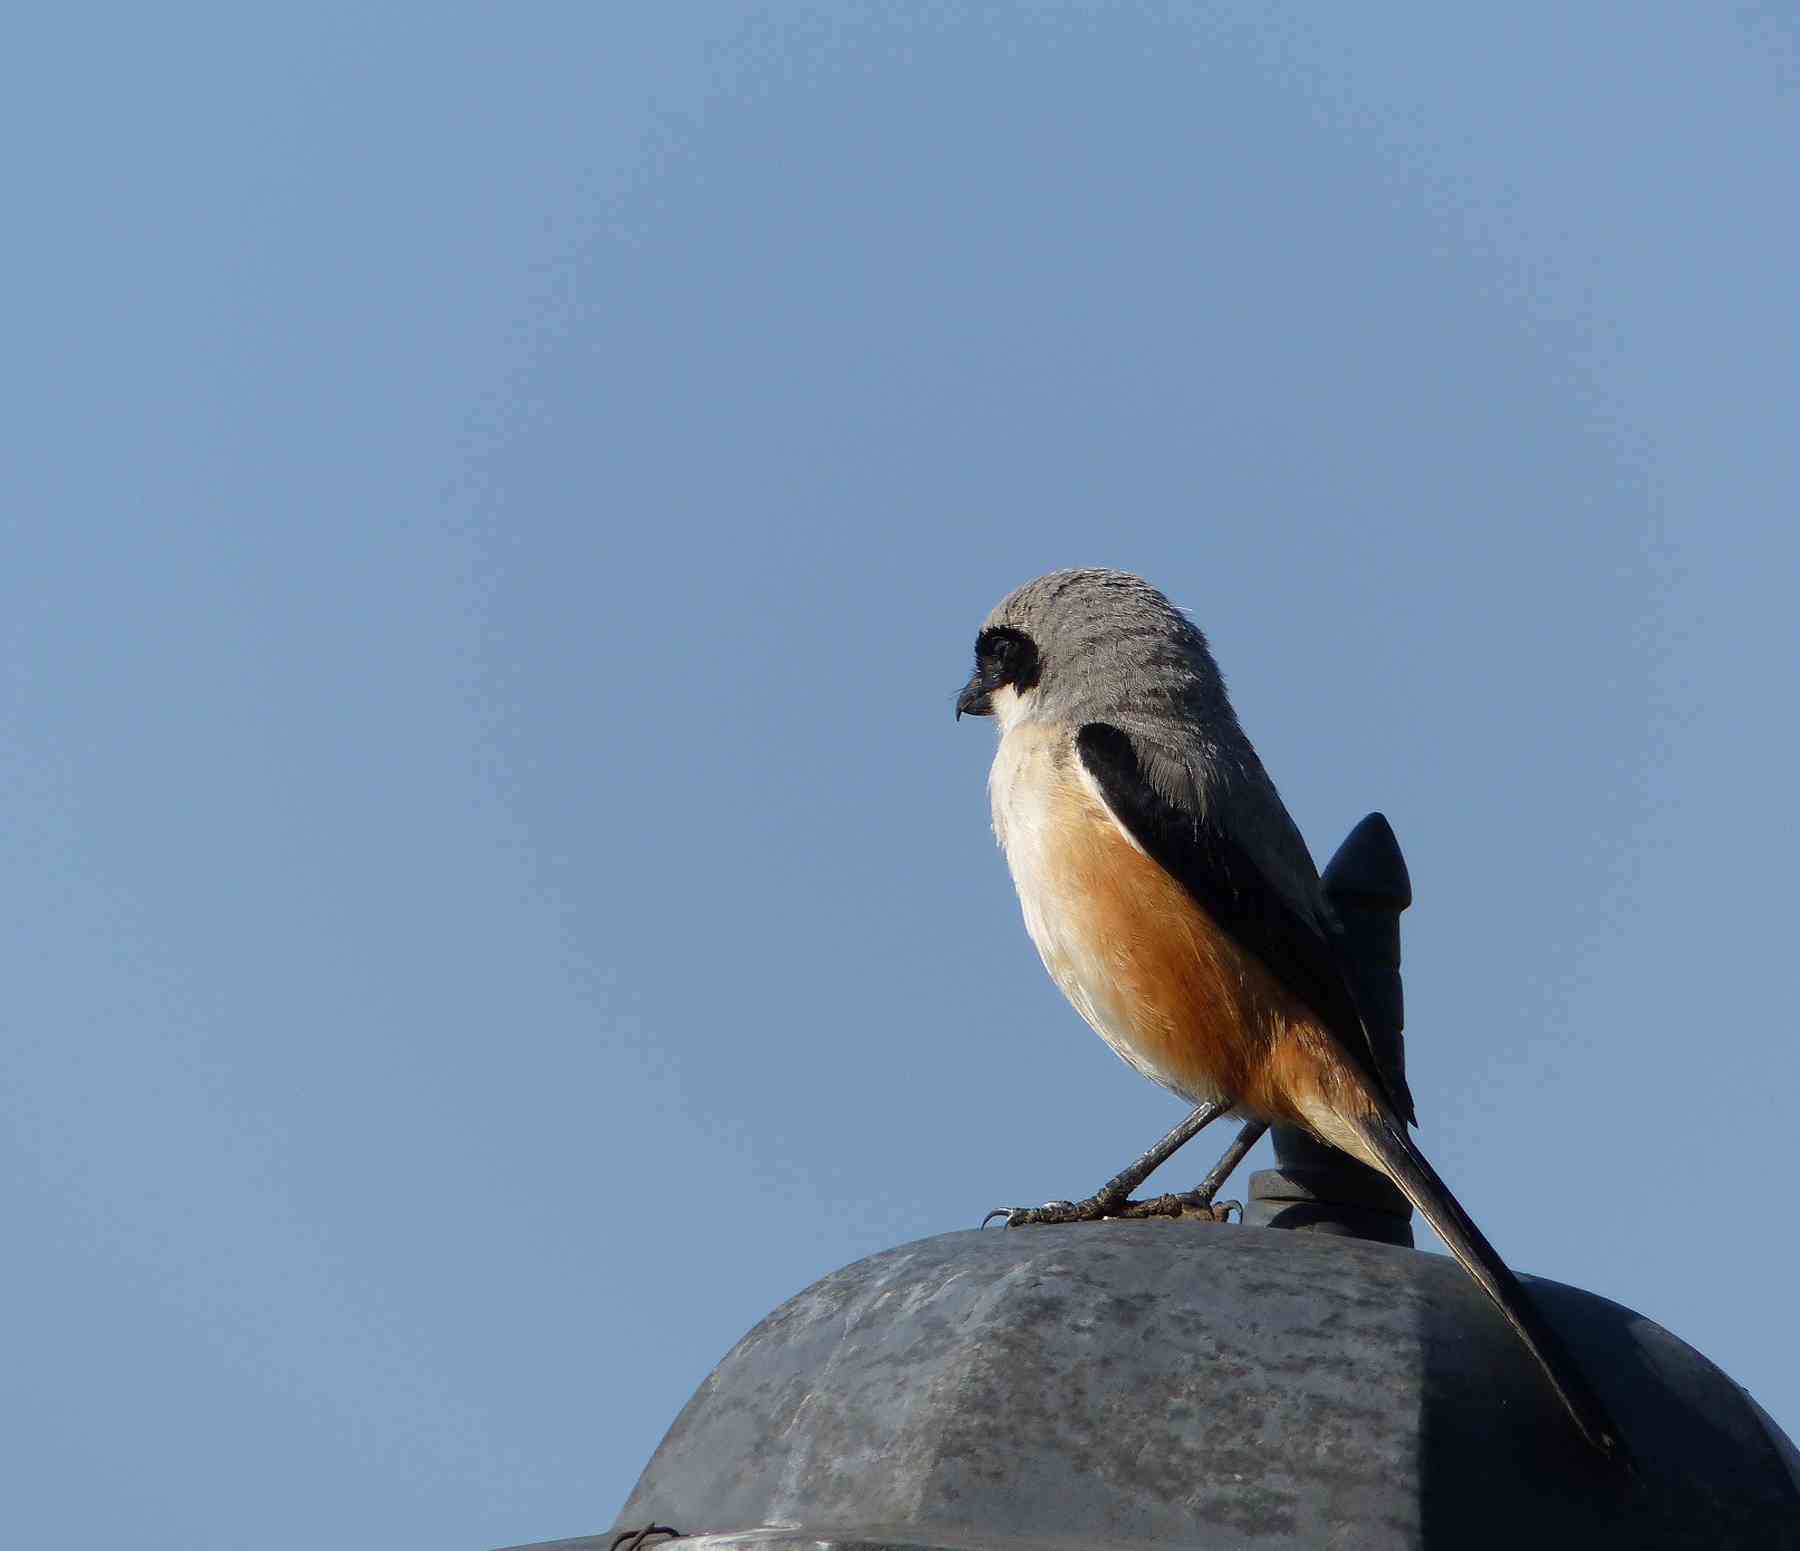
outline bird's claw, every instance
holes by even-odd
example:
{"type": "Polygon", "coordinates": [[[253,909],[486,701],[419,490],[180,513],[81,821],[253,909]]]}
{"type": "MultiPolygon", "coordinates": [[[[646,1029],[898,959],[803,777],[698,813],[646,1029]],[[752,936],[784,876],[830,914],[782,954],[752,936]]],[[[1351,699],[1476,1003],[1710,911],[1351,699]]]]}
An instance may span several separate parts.
{"type": "Polygon", "coordinates": [[[992,1210],[981,1220],[983,1229],[998,1217],[1009,1227],[1043,1224],[1060,1224],[1111,1219],[1141,1219],[1153,1217],[1188,1218],[1227,1223],[1233,1210],[1242,1218],[1243,1205],[1235,1200],[1215,1203],[1210,1192],[1193,1191],[1137,1201],[1096,1196],[1075,1203],[1065,1200],[1048,1202],[1040,1207],[1003,1207],[992,1210]]]}
{"type": "Polygon", "coordinates": [[[997,1217],[1004,1218],[1007,1228],[1035,1224],[1057,1224],[1099,1220],[1115,1215],[1123,1201],[1095,1196],[1076,1202],[1061,1200],[1048,1202],[1039,1207],[1010,1207],[993,1209],[983,1220],[983,1228],[997,1217]]]}
{"type": "Polygon", "coordinates": [[[1235,1200],[1215,1203],[1210,1192],[1195,1191],[1176,1194],[1168,1194],[1142,1201],[1132,1201],[1123,1204],[1114,1215],[1121,1218],[1140,1219],[1151,1217],[1164,1217],[1227,1223],[1233,1210],[1242,1218],[1243,1205],[1235,1200]]]}

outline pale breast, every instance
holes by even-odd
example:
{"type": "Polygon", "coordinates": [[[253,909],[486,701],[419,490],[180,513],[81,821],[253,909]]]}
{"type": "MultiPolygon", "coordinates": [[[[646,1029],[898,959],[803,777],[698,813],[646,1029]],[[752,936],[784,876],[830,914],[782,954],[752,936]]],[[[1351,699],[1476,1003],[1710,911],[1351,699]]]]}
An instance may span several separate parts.
{"type": "Polygon", "coordinates": [[[1064,854],[1072,838],[1071,825],[1076,818],[1065,791],[1074,754],[1067,737],[1044,725],[1027,723],[1014,727],[1001,740],[989,781],[995,834],[1006,854],[1028,933],[1053,979],[1084,1018],[1128,1061],[1144,1070],[1111,1030],[1120,1021],[1111,1009],[1116,998],[1101,955],[1097,955],[1082,928],[1081,911],[1071,908],[1064,854]]]}
{"type": "Polygon", "coordinates": [[[1027,929],[1049,973],[1083,1017],[1131,1067],[1195,1103],[1235,1094],[1242,1009],[1231,984],[1234,969],[1221,961],[1217,931],[1176,882],[1132,843],[1112,818],[1081,770],[1070,734],[1027,721],[1010,729],[1002,740],[990,777],[994,824],[1014,879],[1027,929]]]}

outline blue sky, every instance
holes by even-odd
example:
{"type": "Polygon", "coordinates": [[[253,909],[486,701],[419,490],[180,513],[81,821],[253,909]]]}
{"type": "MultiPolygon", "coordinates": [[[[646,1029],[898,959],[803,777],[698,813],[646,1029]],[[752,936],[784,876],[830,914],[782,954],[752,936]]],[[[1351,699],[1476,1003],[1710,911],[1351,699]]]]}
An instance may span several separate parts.
{"type": "Polygon", "coordinates": [[[1799,236],[1800,36],[1783,6],[1268,9],[1260,6],[721,4],[42,9],[14,27],[5,101],[11,203],[0,586],[7,987],[0,1204],[13,1250],[0,1426],[17,1544],[490,1546],[605,1528],[672,1415],[728,1346],[774,1304],[835,1266],[1014,1201],[1084,1193],[1178,1117],[1180,1105],[1115,1062],[1042,976],[986,825],[991,730],[949,717],[981,615],[1020,580],[1068,563],[1140,570],[1209,631],[1245,723],[1321,862],[1366,810],[1390,815],[1416,884],[1406,930],[1409,1066],[1427,1152],[1514,1266],[1592,1288],[1667,1323],[1800,1432],[1784,1184],[1793,1170],[1800,976],[1792,941],[1799,236]]]}

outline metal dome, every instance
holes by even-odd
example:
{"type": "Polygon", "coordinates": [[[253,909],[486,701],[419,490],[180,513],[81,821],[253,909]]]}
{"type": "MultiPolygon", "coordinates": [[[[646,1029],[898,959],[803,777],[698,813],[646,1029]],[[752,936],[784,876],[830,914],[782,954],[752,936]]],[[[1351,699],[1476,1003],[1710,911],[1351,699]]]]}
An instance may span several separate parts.
{"type": "MultiPolygon", "coordinates": [[[[672,1524],[714,1551],[1093,1551],[1417,1548],[1800,1548],[1800,1455],[1749,1396],[1690,1346],[1634,1311],[1557,1282],[1526,1280],[1625,1430],[1639,1473],[1610,1470],[1584,1443],[1505,1320],[1452,1260],[1411,1250],[1408,1202],[1377,1173],[1300,1135],[1276,1129],[1277,1168],[1253,1175],[1245,1226],[1159,1218],[941,1235],[869,1258],[825,1278],[772,1313],[726,1357],[677,1418],[608,1535],[548,1543],[537,1551],[609,1551],[616,1538],[661,1547],[668,1536],[629,1533],[672,1524]]],[[[1395,1061],[1403,1060],[1399,917],[1412,899],[1405,863],[1388,822],[1374,813],[1359,824],[1324,871],[1366,1018],[1395,1061]]]]}
{"type": "MultiPolygon", "coordinates": [[[[1392,1246],[1252,1227],[1155,1220],[946,1234],[876,1255],[825,1278],[772,1313],[727,1356],[678,1417],[618,1517],[619,1530],[671,1524],[710,1547],[917,1548],[1120,1551],[1146,1547],[1678,1547],[1800,1547],[1800,1458],[1780,1430],[1728,1376],[1653,1321],[1599,1297],[1540,1278],[1527,1283],[1624,1423],[1640,1466],[1635,1480],[1608,1469],[1583,1446],[1538,1372],[1492,1307],[1451,1259],[1392,1246]]],[[[553,1544],[607,1548],[613,1534],[553,1544]]]]}

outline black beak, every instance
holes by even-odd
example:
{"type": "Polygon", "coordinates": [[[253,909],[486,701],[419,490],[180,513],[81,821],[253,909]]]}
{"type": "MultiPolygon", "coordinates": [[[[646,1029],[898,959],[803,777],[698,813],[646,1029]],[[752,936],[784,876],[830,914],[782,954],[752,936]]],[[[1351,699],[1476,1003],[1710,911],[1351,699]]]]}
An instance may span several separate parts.
{"type": "Polygon", "coordinates": [[[993,714],[989,690],[978,671],[958,693],[955,703],[956,720],[960,720],[963,714],[986,716],[993,714]]]}

